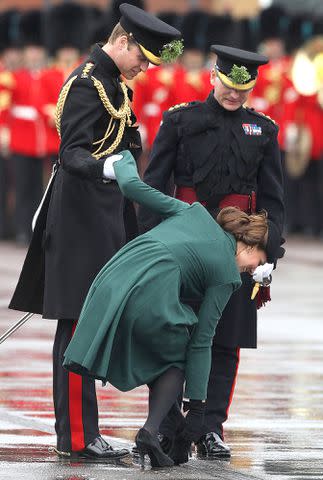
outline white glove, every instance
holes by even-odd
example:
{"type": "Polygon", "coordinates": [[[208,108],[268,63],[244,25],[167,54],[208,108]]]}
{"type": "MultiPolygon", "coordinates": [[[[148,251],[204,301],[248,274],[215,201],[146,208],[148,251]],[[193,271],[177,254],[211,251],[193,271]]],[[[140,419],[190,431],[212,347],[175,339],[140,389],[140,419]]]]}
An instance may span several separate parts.
{"type": "Polygon", "coordinates": [[[113,166],[113,163],[123,158],[123,156],[119,154],[117,154],[109,157],[105,160],[103,168],[103,175],[105,179],[115,180],[116,178],[113,166]]]}
{"type": "Polygon", "coordinates": [[[263,265],[261,265],[256,268],[253,275],[253,280],[258,283],[261,284],[265,283],[266,284],[270,283],[270,280],[268,283],[268,279],[270,279],[272,271],[273,271],[274,265],[273,263],[266,263],[263,265]]]}

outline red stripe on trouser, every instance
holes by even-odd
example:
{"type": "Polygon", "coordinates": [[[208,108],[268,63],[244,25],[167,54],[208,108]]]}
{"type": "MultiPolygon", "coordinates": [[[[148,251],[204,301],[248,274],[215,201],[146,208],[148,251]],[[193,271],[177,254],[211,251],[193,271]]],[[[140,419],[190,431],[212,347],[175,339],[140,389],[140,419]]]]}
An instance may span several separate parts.
{"type": "MultiPolygon", "coordinates": [[[[84,437],[84,428],[82,416],[82,376],[74,373],[69,372],[68,377],[69,399],[69,416],[70,420],[71,442],[71,447],[72,451],[76,451],[81,450],[85,448],[84,437]]],[[[72,333],[72,337],[73,335],[77,324],[76,320],[73,324],[72,333]]]]}
{"type": "Polygon", "coordinates": [[[235,374],[230,394],[229,399],[228,405],[226,411],[226,415],[228,418],[229,409],[231,405],[235,388],[237,380],[239,363],[240,361],[240,349],[238,346],[237,351],[237,361],[235,374]]]}

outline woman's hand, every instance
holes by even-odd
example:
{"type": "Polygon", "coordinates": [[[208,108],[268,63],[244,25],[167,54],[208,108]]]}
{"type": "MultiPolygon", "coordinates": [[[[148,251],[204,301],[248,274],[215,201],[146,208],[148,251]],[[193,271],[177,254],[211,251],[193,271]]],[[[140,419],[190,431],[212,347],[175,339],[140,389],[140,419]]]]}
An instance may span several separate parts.
{"type": "Polygon", "coordinates": [[[201,432],[204,419],[205,408],[206,402],[199,400],[192,400],[188,401],[188,402],[184,400],[183,405],[184,412],[188,410],[188,412],[185,418],[185,425],[183,430],[181,433],[186,440],[197,442],[201,436],[201,432]]]}

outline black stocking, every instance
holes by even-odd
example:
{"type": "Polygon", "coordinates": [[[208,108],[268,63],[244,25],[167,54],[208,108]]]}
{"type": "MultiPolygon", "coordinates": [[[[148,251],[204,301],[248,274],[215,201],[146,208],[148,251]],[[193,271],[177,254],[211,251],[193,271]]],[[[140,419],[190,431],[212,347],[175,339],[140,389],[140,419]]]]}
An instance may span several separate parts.
{"type": "Polygon", "coordinates": [[[183,389],[184,375],[184,371],[176,367],[171,367],[152,383],[148,385],[150,390],[149,401],[149,410],[148,417],[145,423],[144,428],[153,434],[157,434],[160,424],[170,410],[176,415],[181,415],[179,408],[175,406],[177,398],[183,389]]]}

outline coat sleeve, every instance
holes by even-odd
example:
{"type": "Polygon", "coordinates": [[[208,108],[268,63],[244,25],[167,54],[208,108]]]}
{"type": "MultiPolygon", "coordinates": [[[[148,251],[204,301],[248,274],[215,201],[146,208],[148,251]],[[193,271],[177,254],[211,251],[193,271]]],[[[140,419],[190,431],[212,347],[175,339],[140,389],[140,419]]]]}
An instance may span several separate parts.
{"type": "Polygon", "coordinates": [[[267,247],[267,251],[268,261],[273,262],[279,258],[279,251],[281,242],[281,238],[284,222],[284,205],[283,178],[280,152],[277,137],[278,129],[273,126],[276,129],[265,147],[265,153],[258,172],[257,210],[266,210],[268,214],[269,233],[267,247]]]}
{"type": "MultiPolygon", "coordinates": [[[[170,112],[166,112],[163,117],[163,122],[160,127],[154,142],[150,156],[149,164],[144,175],[144,182],[166,194],[169,193],[169,184],[174,168],[177,156],[177,151],[179,140],[177,128],[173,121],[170,112]]],[[[146,207],[140,206],[138,214],[139,229],[142,233],[157,225],[161,220],[160,216],[146,207]]]]}
{"type": "Polygon", "coordinates": [[[235,288],[233,284],[229,283],[210,287],[206,292],[198,316],[198,321],[188,345],[186,360],[185,376],[186,380],[185,392],[184,397],[196,400],[204,400],[207,396],[207,389],[211,365],[211,347],[217,324],[227,303],[235,288]]]}
{"type": "Polygon", "coordinates": [[[155,213],[163,217],[167,217],[175,214],[184,209],[189,207],[189,204],[176,199],[162,193],[143,182],[139,177],[135,160],[129,151],[119,152],[124,158],[113,163],[115,173],[120,189],[124,196],[131,200],[136,202],[155,213]]]}
{"type": "Polygon", "coordinates": [[[61,137],[60,160],[62,166],[68,173],[90,179],[102,179],[104,159],[96,160],[91,153],[93,149],[94,135],[94,127],[96,123],[102,115],[102,110],[97,92],[90,79],[75,78],[66,99],[61,120],[61,137]]]}

